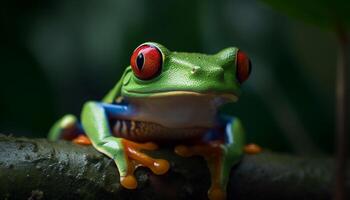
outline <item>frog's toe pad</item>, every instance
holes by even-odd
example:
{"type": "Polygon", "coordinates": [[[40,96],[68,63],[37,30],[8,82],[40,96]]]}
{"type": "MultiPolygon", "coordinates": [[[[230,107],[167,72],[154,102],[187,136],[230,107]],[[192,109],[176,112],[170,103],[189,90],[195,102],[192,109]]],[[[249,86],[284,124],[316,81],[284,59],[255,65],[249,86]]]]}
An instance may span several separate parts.
{"type": "Polygon", "coordinates": [[[211,200],[222,200],[226,199],[226,193],[219,187],[214,187],[210,189],[208,193],[208,198],[211,200]]]}
{"type": "Polygon", "coordinates": [[[124,177],[121,177],[120,179],[121,183],[125,188],[130,189],[136,189],[138,184],[137,183],[136,178],[132,175],[128,175],[124,177]]]}
{"type": "Polygon", "coordinates": [[[161,175],[166,173],[169,169],[170,168],[169,163],[167,160],[161,159],[155,159],[153,162],[153,166],[150,166],[150,168],[154,174],[161,175]]]}
{"type": "Polygon", "coordinates": [[[80,135],[74,139],[73,140],[72,142],[76,144],[85,145],[90,145],[92,144],[91,141],[87,136],[83,135],[80,135]]]}

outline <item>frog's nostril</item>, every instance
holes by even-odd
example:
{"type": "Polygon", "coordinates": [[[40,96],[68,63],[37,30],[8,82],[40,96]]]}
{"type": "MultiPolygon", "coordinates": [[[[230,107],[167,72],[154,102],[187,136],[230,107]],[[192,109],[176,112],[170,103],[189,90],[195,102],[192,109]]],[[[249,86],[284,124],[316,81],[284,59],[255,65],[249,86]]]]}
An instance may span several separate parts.
{"type": "Polygon", "coordinates": [[[194,66],[191,71],[191,74],[193,74],[197,72],[197,70],[201,67],[195,66],[194,66]]]}

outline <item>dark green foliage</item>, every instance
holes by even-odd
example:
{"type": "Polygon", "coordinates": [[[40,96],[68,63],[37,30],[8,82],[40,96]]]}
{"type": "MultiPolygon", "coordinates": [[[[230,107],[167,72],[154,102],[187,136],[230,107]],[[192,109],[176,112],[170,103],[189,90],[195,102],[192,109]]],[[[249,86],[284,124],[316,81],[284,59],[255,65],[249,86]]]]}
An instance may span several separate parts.
{"type": "Polygon", "coordinates": [[[287,0],[283,1],[275,0],[262,0],[271,5],[276,9],[285,13],[289,15],[300,19],[303,21],[317,25],[324,28],[331,29],[336,29],[338,25],[345,26],[343,25],[350,26],[350,12],[349,14],[350,6],[350,2],[346,0],[310,0],[306,1],[300,0],[287,0]]]}

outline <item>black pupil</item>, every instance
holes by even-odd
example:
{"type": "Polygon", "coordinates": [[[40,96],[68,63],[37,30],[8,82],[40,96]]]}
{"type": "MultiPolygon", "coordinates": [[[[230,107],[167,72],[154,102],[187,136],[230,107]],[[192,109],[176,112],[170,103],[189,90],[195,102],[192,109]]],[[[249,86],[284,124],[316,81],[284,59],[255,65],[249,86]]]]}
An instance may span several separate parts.
{"type": "Polygon", "coordinates": [[[137,56],[136,60],[137,66],[140,71],[142,70],[144,62],[144,57],[142,53],[141,53],[137,56]]]}
{"type": "Polygon", "coordinates": [[[248,71],[249,69],[248,76],[251,74],[252,68],[252,64],[250,58],[249,60],[249,66],[247,67],[249,67],[248,71]]]}

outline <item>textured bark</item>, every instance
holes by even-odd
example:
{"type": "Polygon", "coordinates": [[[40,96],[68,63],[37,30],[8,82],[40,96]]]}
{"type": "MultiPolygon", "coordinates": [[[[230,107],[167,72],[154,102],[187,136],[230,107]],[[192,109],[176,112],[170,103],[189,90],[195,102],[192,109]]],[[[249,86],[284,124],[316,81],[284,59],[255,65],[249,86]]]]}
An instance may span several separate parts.
{"type": "MultiPolygon", "coordinates": [[[[44,139],[29,139],[0,136],[0,199],[207,199],[206,195],[210,182],[209,172],[203,159],[199,157],[183,158],[175,155],[170,147],[161,149],[151,154],[155,157],[162,157],[170,160],[171,168],[167,174],[161,176],[153,175],[148,169],[140,168],[135,172],[140,186],[135,190],[128,190],[121,187],[116,167],[112,160],[99,153],[92,147],[79,146],[66,141],[50,142],[44,139]]],[[[265,152],[257,155],[246,155],[238,165],[232,169],[228,191],[228,199],[243,199],[331,199],[333,163],[331,159],[323,157],[319,158],[304,158],[288,155],[265,152]]]]}

